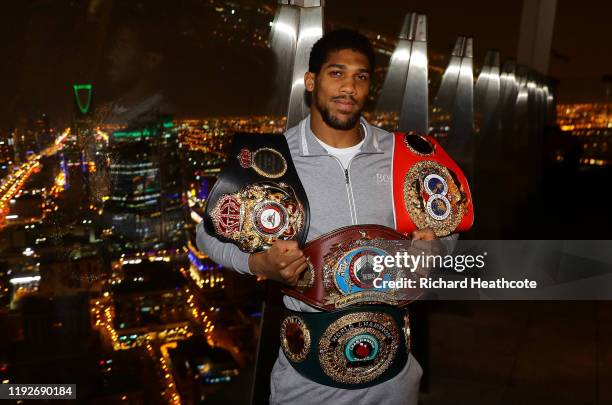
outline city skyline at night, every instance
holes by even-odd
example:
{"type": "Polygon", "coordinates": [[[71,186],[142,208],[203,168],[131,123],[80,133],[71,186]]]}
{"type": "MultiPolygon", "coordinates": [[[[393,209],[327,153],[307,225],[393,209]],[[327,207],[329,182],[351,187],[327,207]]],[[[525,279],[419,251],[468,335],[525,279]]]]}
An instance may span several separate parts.
{"type": "MultiPolygon", "coordinates": [[[[88,8],[78,3],[65,3],[52,9],[43,2],[32,1],[29,9],[12,5],[15,18],[1,25],[10,44],[6,51],[14,56],[2,69],[7,80],[4,89],[8,101],[0,111],[0,131],[5,132],[45,113],[55,125],[66,126],[72,101],[67,89],[75,82],[93,83],[97,90],[98,113],[109,118],[120,114],[121,109],[136,104],[157,94],[161,95],[177,117],[267,114],[274,113],[270,98],[274,91],[273,70],[266,68],[274,63],[266,44],[275,7],[274,1],[225,3],[219,0],[191,4],[187,1],[182,8],[169,8],[159,2],[131,3],[119,1],[88,8]],[[55,46],[47,46],[48,38],[42,30],[54,32],[55,46]],[[17,22],[27,27],[28,36],[18,29],[17,22]],[[238,66],[248,66],[248,75],[242,74],[238,66]]],[[[606,14],[588,2],[581,5],[578,19],[570,1],[560,1],[558,7],[552,49],[550,75],[559,80],[558,97],[564,103],[605,101],[605,94],[602,90],[602,77],[612,69],[608,54],[596,52],[596,45],[610,29],[599,20],[606,14]],[[581,32],[580,41],[569,39],[570,32],[581,32]]],[[[504,59],[516,58],[520,3],[505,6],[503,12],[492,9],[488,2],[480,1],[466,2],[463,15],[450,3],[415,2],[411,7],[430,14],[430,63],[443,68],[455,35],[467,33],[475,37],[475,66],[479,66],[487,49],[499,49],[504,59]]],[[[367,2],[332,2],[326,9],[326,23],[330,28],[344,26],[360,29],[387,51],[393,48],[401,23],[399,16],[406,6],[395,1],[388,0],[374,8],[367,2]]],[[[379,64],[385,69],[389,59],[381,52],[379,64]]]]}

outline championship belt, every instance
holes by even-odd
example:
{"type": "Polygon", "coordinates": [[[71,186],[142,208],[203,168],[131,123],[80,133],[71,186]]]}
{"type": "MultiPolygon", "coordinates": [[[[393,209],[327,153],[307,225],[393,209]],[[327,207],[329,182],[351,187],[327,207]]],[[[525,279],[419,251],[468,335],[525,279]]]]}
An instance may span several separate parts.
{"type": "Polygon", "coordinates": [[[466,231],[471,228],[474,220],[473,204],[467,179],[459,167],[433,137],[399,133],[395,133],[393,157],[393,199],[397,231],[408,234],[417,229],[431,228],[438,237],[446,236],[452,233],[466,231]]]}
{"type": "Polygon", "coordinates": [[[204,225],[207,232],[223,242],[235,243],[242,251],[251,253],[266,249],[277,239],[298,241],[301,247],[305,241],[309,224],[309,208],[306,194],[295,169],[285,137],[280,135],[236,134],[228,159],[228,164],[220,174],[209,195],[205,208],[204,225]]]}
{"type": "Polygon", "coordinates": [[[307,243],[303,250],[307,261],[307,268],[302,274],[296,287],[283,287],[283,292],[325,312],[357,304],[385,304],[402,307],[418,298],[425,291],[418,288],[390,288],[382,282],[412,279],[418,286],[418,279],[425,275],[421,272],[403,268],[385,267],[377,272],[374,261],[375,256],[394,256],[400,252],[406,251],[410,254],[416,254],[407,248],[411,244],[406,237],[389,228],[378,225],[360,225],[341,228],[323,235],[307,243]]]}
{"type": "Polygon", "coordinates": [[[408,314],[404,309],[382,305],[349,308],[330,312],[321,312],[311,313],[291,311],[287,309],[281,326],[281,347],[290,364],[303,376],[317,383],[338,388],[353,389],[364,388],[379,384],[396,376],[406,364],[410,348],[410,331],[408,314]]]}

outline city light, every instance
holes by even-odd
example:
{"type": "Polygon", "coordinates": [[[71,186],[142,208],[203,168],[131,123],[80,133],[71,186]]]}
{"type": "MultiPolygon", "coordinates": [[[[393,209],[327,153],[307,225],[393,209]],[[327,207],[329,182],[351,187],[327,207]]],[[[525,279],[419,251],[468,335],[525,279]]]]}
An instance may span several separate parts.
{"type": "MultiPolygon", "coordinates": [[[[612,104],[603,104],[593,103],[591,104],[566,104],[557,106],[557,122],[561,130],[579,140],[582,148],[581,155],[578,161],[581,165],[595,168],[598,167],[608,167],[612,161],[612,156],[610,147],[612,144],[612,104]]],[[[554,159],[559,162],[565,162],[564,157],[557,154],[554,159]]]]}
{"type": "Polygon", "coordinates": [[[572,131],[580,129],[591,129],[612,128],[612,104],[594,103],[588,104],[559,104],[557,107],[557,123],[563,131],[572,131]]]}
{"type": "Polygon", "coordinates": [[[70,132],[67,128],[55,141],[52,145],[40,152],[40,154],[33,154],[29,156],[26,162],[16,168],[7,176],[3,179],[3,183],[0,187],[0,230],[3,226],[4,219],[13,220],[18,218],[17,214],[9,214],[10,210],[9,205],[14,198],[19,197],[24,185],[33,174],[40,171],[41,167],[40,160],[42,156],[52,156],[62,147],[64,141],[70,132]]]}
{"type": "MultiPolygon", "coordinates": [[[[168,349],[173,349],[177,346],[176,342],[170,342],[172,343],[167,343],[160,346],[159,349],[161,356],[159,356],[159,364],[163,375],[163,379],[166,387],[165,392],[170,404],[179,405],[181,404],[181,400],[176,387],[174,379],[172,375],[169,371],[169,358],[168,349]]],[[[146,347],[149,352],[154,352],[152,347],[150,344],[146,347]]]]}
{"type": "Polygon", "coordinates": [[[41,277],[42,276],[25,276],[27,277],[22,277],[10,278],[9,282],[14,285],[27,284],[40,281],[41,277]]]}

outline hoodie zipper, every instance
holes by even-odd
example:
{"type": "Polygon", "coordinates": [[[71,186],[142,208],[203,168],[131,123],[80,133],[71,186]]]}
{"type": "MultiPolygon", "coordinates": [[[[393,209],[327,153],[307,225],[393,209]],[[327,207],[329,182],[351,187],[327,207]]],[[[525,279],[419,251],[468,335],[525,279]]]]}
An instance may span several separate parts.
{"type": "Polygon", "coordinates": [[[355,207],[354,197],[350,180],[349,172],[351,164],[354,159],[362,153],[358,153],[350,160],[347,168],[345,169],[340,160],[337,156],[329,155],[337,161],[344,173],[345,179],[345,184],[346,188],[350,214],[351,216],[351,221],[352,225],[356,225],[357,221],[356,206],[355,207]]]}

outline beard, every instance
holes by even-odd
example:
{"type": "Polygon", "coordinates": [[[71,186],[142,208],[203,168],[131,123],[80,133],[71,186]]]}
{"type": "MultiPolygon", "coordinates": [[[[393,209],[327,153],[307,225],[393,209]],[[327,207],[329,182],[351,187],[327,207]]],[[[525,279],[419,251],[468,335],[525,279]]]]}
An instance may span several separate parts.
{"type": "Polygon", "coordinates": [[[356,111],[351,115],[344,121],[341,120],[337,117],[331,114],[329,110],[319,102],[317,95],[313,94],[315,101],[315,105],[317,109],[321,115],[324,122],[329,126],[334,129],[339,130],[347,130],[351,129],[355,127],[359,121],[361,114],[361,109],[356,111]]]}

